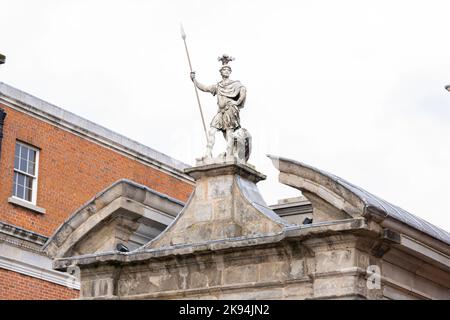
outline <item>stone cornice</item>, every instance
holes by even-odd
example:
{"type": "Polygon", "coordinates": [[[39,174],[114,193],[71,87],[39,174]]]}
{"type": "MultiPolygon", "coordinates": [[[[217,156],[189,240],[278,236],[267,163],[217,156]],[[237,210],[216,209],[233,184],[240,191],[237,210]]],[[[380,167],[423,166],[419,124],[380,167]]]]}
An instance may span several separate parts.
{"type": "Polygon", "coordinates": [[[79,290],[80,286],[78,279],[67,273],[52,270],[52,260],[45,256],[41,252],[31,251],[6,242],[0,242],[0,268],[8,270],[53,283],[70,288],[79,290]]]}
{"type": "Polygon", "coordinates": [[[19,241],[25,241],[33,244],[40,247],[45,244],[48,239],[47,237],[31,231],[3,222],[0,222],[0,234],[2,234],[19,241]]]}
{"type": "Polygon", "coordinates": [[[232,158],[232,160],[224,159],[227,160],[221,163],[213,163],[201,165],[184,169],[184,172],[192,177],[197,180],[202,177],[211,177],[227,175],[239,175],[255,183],[266,179],[265,175],[257,171],[252,167],[250,165],[239,162],[236,158],[232,158]]]}
{"type": "Polygon", "coordinates": [[[0,256],[0,268],[12,271],[29,276],[35,278],[43,280],[73,289],[80,290],[80,284],[78,280],[66,273],[55,271],[55,270],[40,268],[34,265],[25,263],[20,261],[17,261],[0,256]]]}
{"type": "Polygon", "coordinates": [[[313,237],[325,236],[338,233],[357,232],[370,232],[370,228],[363,218],[358,219],[350,219],[342,221],[326,222],[316,224],[304,225],[294,225],[287,227],[279,234],[269,234],[250,237],[240,237],[221,240],[210,241],[202,243],[177,245],[155,249],[148,249],[136,251],[128,253],[110,252],[65,258],[55,259],[53,265],[54,269],[63,270],[72,265],[83,265],[117,263],[124,263],[144,261],[154,258],[160,258],[170,256],[177,256],[206,253],[208,252],[242,248],[275,245],[283,240],[306,239],[313,237]]]}

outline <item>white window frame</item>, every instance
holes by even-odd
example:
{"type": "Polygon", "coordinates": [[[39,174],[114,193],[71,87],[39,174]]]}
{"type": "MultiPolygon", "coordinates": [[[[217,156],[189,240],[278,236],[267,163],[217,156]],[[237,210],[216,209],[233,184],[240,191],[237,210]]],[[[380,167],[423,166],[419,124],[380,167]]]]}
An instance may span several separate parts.
{"type": "MultiPolygon", "coordinates": [[[[14,173],[19,173],[31,178],[32,178],[32,194],[31,201],[15,196],[16,190],[13,190],[13,193],[12,198],[29,203],[36,205],[37,199],[37,194],[39,163],[39,156],[40,150],[37,148],[21,141],[17,140],[15,145],[15,149],[16,148],[18,144],[30,149],[36,152],[35,159],[35,171],[34,169],[35,174],[34,176],[28,173],[15,168],[15,164],[14,167],[14,173]]],[[[13,178],[14,180],[14,175],[13,174],[13,178]]],[[[14,181],[13,182],[13,187],[14,185],[14,181]]],[[[15,156],[15,151],[14,154],[15,156]]]]}

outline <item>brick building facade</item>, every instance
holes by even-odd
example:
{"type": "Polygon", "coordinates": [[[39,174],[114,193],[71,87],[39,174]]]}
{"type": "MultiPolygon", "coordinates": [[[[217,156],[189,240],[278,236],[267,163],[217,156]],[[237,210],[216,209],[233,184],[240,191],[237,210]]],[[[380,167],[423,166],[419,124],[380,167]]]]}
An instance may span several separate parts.
{"type": "Polygon", "coordinates": [[[51,261],[42,252],[42,246],[61,224],[78,208],[87,202],[95,195],[121,179],[129,180],[181,202],[186,201],[193,190],[194,183],[190,177],[184,174],[183,170],[187,165],[80,117],[5,84],[0,82],[0,111],[3,122],[0,126],[0,263],[0,299],[66,299],[78,296],[78,285],[66,274],[51,270],[51,261]],[[66,282],[74,285],[65,286],[66,282]]]}

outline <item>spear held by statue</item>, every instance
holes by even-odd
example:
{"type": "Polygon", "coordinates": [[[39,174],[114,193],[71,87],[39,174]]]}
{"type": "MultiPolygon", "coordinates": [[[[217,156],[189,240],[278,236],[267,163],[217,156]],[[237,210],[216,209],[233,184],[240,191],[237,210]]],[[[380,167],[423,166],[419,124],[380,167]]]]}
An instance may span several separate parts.
{"type": "MultiPolygon", "coordinates": [[[[204,118],[202,110],[201,103],[199,97],[197,88],[194,82],[194,87],[197,100],[201,117],[204,130],[206,139],[208,142],[208,136],[207,132],[204,118]]],[[[193,71],[189,53],[186,41],[186,34],[184,31],[183,25],[181,24],[180,23],[181,31],[181,36],[184,42],[185,49],[189,65],[190,70],[191,74],[193,71]]]]}

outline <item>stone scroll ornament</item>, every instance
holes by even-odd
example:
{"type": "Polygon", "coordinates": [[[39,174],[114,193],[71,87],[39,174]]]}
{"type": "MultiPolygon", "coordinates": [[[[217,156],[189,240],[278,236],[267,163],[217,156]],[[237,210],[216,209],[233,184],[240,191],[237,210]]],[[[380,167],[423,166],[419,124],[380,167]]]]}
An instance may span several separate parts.
{"type": "Polygon", "coordinates": [[[251,135],[247,130],[241,127],[239,112],[244,107],[246,98],[246,88],[237,80],[232,80],[229,78],[232,70],[229,64],[234,58],[224,53],[218,60],[222,63],[219,71],[223,80],[211,85],[204,85],[197,81],[195,72],[191,72],[191,78],[197,88],[204,92],[208,92],[217,97],[217,104],[218,108],[217,113],[211,121],[209,130],[207,134],[207,144],[206,153],[199,161],[213,159],[212,152],[215,141],[215,137],[218,132],[222,132],[227,144],[226,152],[221,154],[215,159],[228,158],[233,157],[244,163],[248,161],[251,150],[251,135]]]}

